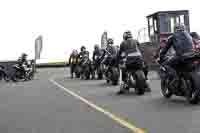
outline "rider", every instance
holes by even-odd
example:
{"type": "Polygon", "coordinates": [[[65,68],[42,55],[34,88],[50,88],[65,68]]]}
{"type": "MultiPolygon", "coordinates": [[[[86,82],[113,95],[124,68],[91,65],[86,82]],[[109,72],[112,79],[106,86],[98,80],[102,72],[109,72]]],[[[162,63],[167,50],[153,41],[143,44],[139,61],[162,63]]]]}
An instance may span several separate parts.
{"type": "Polygon", "coordinates": [[[18,62],[20,65],[24,64],[28,64],[27,60],[27,56],[29,56],[25,53],[22,53],[18,60],[18,62]]]}
{"type": "Polygon", "coordinates": [[[175,53],[171,59],[167,61],[164,62],[163,65],[167,66],[170,76],[172,76],[174,77],[174,81],[178,80],[178,78],[176,74],[176,70],[174,69],[174,65],[175,66],[181,63],[181,59],[184,53],[186,53],[192,51],[193,47],[193,42],[192,38],[189,33],[185,30],[185,25],[183,24],[176,24],[174,28],[175,28],[175,33],[171,36],[168,39],[167,43],[165,47],[161,49],[160,56],[160,61],[162,62],[163,59],[171,47],[174,49],[175,53]]]}
{"type": "Polygon", "coordinates": [[[107,41],[107,46],[106,50],[114,57],[116,56],[117,52],[117,47],[113,46],[114,42],[112,38],[109,38],[107,41]]]}
{"type": "Polygon", "coordinates": [[[92,57],[94,64],[94,70],[90,70],[93,71],[93,75],[92,74],[94,80],[95,77],[95,72],[94,71],[96,71],[100,65],[101,62],[103,57],[102,58],[103,54],[103,51],[98,44],[95,44],[94,47],[93,56],[92,57]]]}
{"type": "Polygon", "coordinates": [[[85,46],[82,46],[80,50],[80,52],[78,56],[79,57],[81,62],[80,63],[82,62],[83,58],[87,56],[88,58],[89,56],[89,52],[87,51],[85,46]]]}
{"type": "Polygon", "coordinates": [[[28,65],[27,56],[29,56],[25,53],[22,53],[18,60],[18,64],[21,69],[25,74],[26,72],[26,68],[28,65]]]}
{"type": "MultiPolygon", "coordinates": [[[[79,65],[82,66],[82,64],[85,60],[85,58],[89,58],[89,52],[87,51],[85,46],[82,46],[80,50],[80,52],[78,56],[79,61],[80,59],[79,65]]],[[[82,72],[81,71],[81,73],[82,73],[82,72]]]]}
{"type": "Polygon", "coordinates": [[[77,50],[73,50],[71,56],[70,54],[69,62],[71,73],[71,78],[73,78],[73,74],[75,71],[76,66],[78,62],[77,60],[77,56],[78,56],[77,50]]]}
{"type": "MultiPolygon", "coordinates": [[[[141,62],[144,62],[144,60],[141,52],[139,48],[139,44],[140,45],[138,41],[134,39],[133,39],[131,31],[127,31],[125,32],[124,32],[123,36],[123,40],[121,44],[120,43],[120,47],[118,59],[121,64],[123,62],[121,62],[125,57],[126,59],[126,68],[122,68],[122,80],[124,85],[128,85],[126,83],[128,77],[127,76],[127,70],[131,70],[133,65],[135,64],[135,59],[139,57],[141,60],[141,62]]],[[[126,91],[129,91],[125,89],[128,87],[123,87],[125,88],[121,88],[119,92],[118,93],[118,94],[122,94],[126,91]]],[[[147,87],[148,91],[151,91],[149,87],[147,87]]]]}
{"type": "Polygon", "coordinates": [[[101,49],[99,45],[97,44],[94,45],[93,57],[92,58],[95,63],[95,66],[98,65],[99,58],[102,56],[101,49]]]}
{"type": "Polygon", "coordinates": [[[108,61],[105,57],[106,54],[110,56],[111,58],[110,57],[111,60],[110,59],[109,62],[111,61],[112,63],[112,65],[114,65],[118,62],[116,61],[118,52],[117,47],[113,46],[114,42],[113,39],[109,38],[107,41],[107,45],[106,49],[103,50],[103,54],[102,58],[105,60],[102,61],[105,61],[106,60],[107,63],[108,61]]]}

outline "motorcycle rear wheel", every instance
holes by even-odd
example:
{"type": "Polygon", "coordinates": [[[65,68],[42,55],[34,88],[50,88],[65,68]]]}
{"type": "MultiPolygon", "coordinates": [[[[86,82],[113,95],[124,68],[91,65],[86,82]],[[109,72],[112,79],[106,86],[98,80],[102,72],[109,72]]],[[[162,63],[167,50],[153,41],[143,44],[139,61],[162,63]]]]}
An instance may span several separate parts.
{"type": "Polygon", "coordinates": [[[188,103],[193,104],[197,104],[199,101],[199,97],[197,96],[193,96],[194,94],[194,90],[191,88],[195,87],[193,86],[191,81],[187,80],[186,82],[187,86],[186,93],[186,99],[188,103]]]}
{"type": "Polygon", "coordinates": [[[146,81],[145,76],[143,71],[140,70],[135,72],[136,86],[135,90],[137,95],[144,95],[145,91],[145,87],[146,81]]]}
{"type": "Polygon", "coordinates": [[[119,77],[119,73],[117,68],[112,68],[112,72],[111,75],[112,73],[111,79],[112,77],[112,85],[118,85],[119,77]]]}
{"type": "Polygon", "coordinates": [[[170,96],[174,95],[172,93],[168,88],[166,84],[165,80],[161,79],[161,92],[163,96],[164,97],[168,99],[172,97],[170,96]]]}

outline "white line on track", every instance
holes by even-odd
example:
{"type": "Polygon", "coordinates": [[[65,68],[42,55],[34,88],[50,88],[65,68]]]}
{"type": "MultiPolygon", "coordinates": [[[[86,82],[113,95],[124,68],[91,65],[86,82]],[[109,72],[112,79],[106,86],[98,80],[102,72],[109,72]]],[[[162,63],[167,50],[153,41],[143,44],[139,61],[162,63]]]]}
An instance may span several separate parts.
{"type": "Polygon", "coordinates": [[[62,89],[69,94],[73,96],[77,99],[78,99],[88,105],[92,108],[102,113],[111,119],[123,126],[129,129],[135,133],[147,133],[147,132],[140,128],[138,128],[133,124],[132,124],[117,116],[108,111],[107,111],[104,109],[98,106],[84,98],[72,91],[66,88],[58,83],[53,79],[50,79],[50,83],[51,82],[58,87],[62,89]]]}

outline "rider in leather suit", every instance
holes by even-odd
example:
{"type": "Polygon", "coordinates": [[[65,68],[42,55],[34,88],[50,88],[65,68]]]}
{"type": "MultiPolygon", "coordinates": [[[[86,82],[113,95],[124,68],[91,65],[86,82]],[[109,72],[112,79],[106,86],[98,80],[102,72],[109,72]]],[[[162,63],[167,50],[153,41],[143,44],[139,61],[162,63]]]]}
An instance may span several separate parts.
{"type": "Polygon", "coordinates": [[[164,63],[164,64],[170,66],[168,67],[173,67],[173,65],[178,65],[181,60],[181,56],[185,53],[192,51],[193,47],[193,42],[192,38],[189,33],[185,31],[185,26],[182,24],[177,24],[175,27],[175,31],[176,31],[173,35],[169,37],[166,45],[162,50],[161,48],[160,57],[161,62],[162,60],[165,56],[170,48],[172,47],[175,51],[176,55],[170,60],[164,63]]]}
{"type": "Polygon", "coordinates": [[[25,53],[21,53],[23,54],[20,56],[18,60],[18,64],[25,76],[26,70],[27,65],[28,66],[27,56],[29,56],[25,53]]]}
{"type": "Polygon", "coordinates": [[[98,62],[102,55],[102,51],[99,45],[97,44],[95,45],[94,46],[93,57],[92,58],[95,63],[95,66],[98,65],[98,62]]]}
{"type": "Polygon", "coordinates": [[[164,64],[163,65],[167,66],[166,68],[168,69],[169,73],[169,75],[173,77],[174,81],[178,80],[178,75],[177,77],[176,71],[174,67],[179,64],[181,63],[181,59],[183,54],[188,52],[193,51],[193,42],[192,38],[188,32],[186,32],[185,27],[183,24],[176,24],[175,27],[175,33],[171,36],[168,39],[167,43],[165,47],[161,49],[160,56],[160,62],[164,64]],[[163,61],[162,61],[165,56],[171,47],[172,48],[173,48],[175,52],[170,60],[163,62],[163,61]]]}
{"type": "MultiPolygon", "coordinates": [[[[127,56],[126,64],[126,68],[122,68],[122,81],[123,81],[125,85],[128,77],[127,76],[127,71],[132,69],[132,65],[133,66],[135,62],[135,58],[138,57],[141,59],[141,62],[144,62],[144,60],[141,52],[139,48],[139,42],[136,40],[132,38],[132,35],[130,31],[125,31],[127,32],[124,32],[123,36],[123,40],[121,44],[120,43],[120,47],[118,59],[121,64],[124,57],[125,59],[127,56]],[[132,54],[134,55],[131,55],[132,54]]],[[[126,88],[121,88],[121,89],[118,93],[118,94],[122,94],[126,91],[129,91],[124,89],[126,88]]],[[[151,91],[149,87],[146,87],[149,89],[146,91],[151,91]]]]}
{"type": "Polygon", "coordinates": [[[82,45],[81,50],[78,56],[80,60],[80,64],[81,64],[85,56],[89,57],[89,52],[87,51],[85,46],[83,46],[82,45]]]}
{"type": "MultiPolygon", "coordinates": [[[[79,64],[82,68],[82,65],[85,60],[85,58],[89,58],[89,52],[87,51],[85,46],[82,46],[81,49],[80,54],[79,52],[78,59],[80,60],[79,64]]],[[[83,72],[84,71],[80,72],[83,73],[83,72]]]]}
{"type": "Polygon", "coordinates": [[[71,78],[73,78],[73,74],[75,71],[76,66],[78,62],[78,59],[77,58],[78,54],[76,50],[73,50],[72,54],[70,56],[69,61],[71,76],[71,78]]]}

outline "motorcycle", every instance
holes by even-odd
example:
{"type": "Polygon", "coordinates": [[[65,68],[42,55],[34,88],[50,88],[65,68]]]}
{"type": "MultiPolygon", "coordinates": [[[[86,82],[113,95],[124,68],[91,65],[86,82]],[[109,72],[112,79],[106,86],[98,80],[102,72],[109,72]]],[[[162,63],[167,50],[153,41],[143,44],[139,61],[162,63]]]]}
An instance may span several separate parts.
{"type": "Polygon", "coordinates": [[[12,78],[11,78],[14,82],[25,81],[32,80],[34,77],[34,60],[32,60],[28,63],[27,67],[25,64],[22,64],[22,66],[18,66],[20,65],[18,64],[13,65],[14,71],[12,75],[12,78]]]}
{"type": "Polygon", "coordinates": [[[103,62],[102,60],[102,64],[106,65],[104,66],[106,67],[101,69],[104,69],[104,74],[106,78],[106,82],[109,83],[111,82],[113,86],[114,85],[118,85],[120,73],[119,70],[118,65],[115,58],[111,55],[108,53],[105,55],[103,62]]]}
{"type": "Polygon", "coordinates": [[[159,60],[160,65],[161,81],[161,90],[163,97],[169,99],[172,95],[181,96],[185,97],[187,101],[188,102],[192,104],[197,104],[199,100],[199,92],[197,93],[198,95],[194,95],[197,90],[200,86],[200,82],[199,84],[200,78],[200,71],[199,67],[195,66],[198,64],[194,63],[199,60],[200,60],[200,53],[198,52],[191,52],[183,55],[181,63],[182,64],[176,65],[175,69],[176,71],[176,76],[173,76],[169,73],[171,72],[169,68],[168,67],[163,65],[164,62],[169,60],[172,58],[169,56],[167,56],[160,61],[159,60]]]}
{"type": "Polygon", "coordinates": [[[140,58],[142,57],[135,57],[134,63],[131,64],[131,68],[127,68],[126,65],[127,67],[127,59],[125,58],[124,57],[123,62],[121,68],[124,69],[128,70],[126,71],[128,76],[127,77],[127,81],[123,84],[120,85],[121,89],[124,89],[129,91],[130,88],[134,88],[137,95],[143,95],[148,87],[143,69],[144,61],[140,58]]]}

